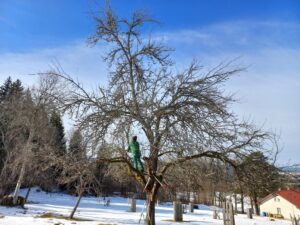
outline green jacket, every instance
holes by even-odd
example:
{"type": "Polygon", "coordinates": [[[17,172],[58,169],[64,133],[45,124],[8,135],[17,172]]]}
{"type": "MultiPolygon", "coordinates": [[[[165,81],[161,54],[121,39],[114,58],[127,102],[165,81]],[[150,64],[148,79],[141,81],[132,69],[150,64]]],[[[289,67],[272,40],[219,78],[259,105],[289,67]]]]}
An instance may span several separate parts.
{"type": "Polygon", "coordinates": [[[128,146],[128,147],[127,151],[131,153],[136,156],[140,156],[141,155],[140,151],[139,144],[136,140],[135,143],[133,140],[128,146]]]}

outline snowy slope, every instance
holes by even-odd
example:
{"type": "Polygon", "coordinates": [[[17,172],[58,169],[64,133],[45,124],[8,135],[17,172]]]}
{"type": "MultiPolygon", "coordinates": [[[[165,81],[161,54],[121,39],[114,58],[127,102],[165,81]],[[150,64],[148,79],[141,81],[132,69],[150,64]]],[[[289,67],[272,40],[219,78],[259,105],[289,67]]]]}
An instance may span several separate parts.
{"type": "MultiPolygon", "coordinates": [[[[80,225],[119,224],[138,224],[141,217],[145,202],[142,200],[137,200],[137,212],[135,213],[128,212],[129,206],[127,199],[118,197],[110,197],[111,202],[110,206],[104,206],[103,202],[99,198],[91,197],[83,197],[80,205],[75,215],[76,218],[88,219],[92,221],[71,221],[62,219],[38,218],[38,216],[44,213],[51,213],[60,214],[68,216],[75,202],[76,198],[68,195],[56,193],[48,194],[44,192],[37,192],[37,189],[33,189],[29,197],[30,204],[26,204],[26,210],[18,208],[12,208],[0,207],[0,223],[2,225],[43,225],[52,224],[56,225],[61,224],[69,225],[74,224],[80,225]],[[5,218],[1,218],[2,214],[5,218]]],[[[223,220],[216,220],[212,219],[212,212],[209,207],[203,205],[193,213],[187,213],[183,215],[184,221],[191,225],[221,225],[223,220]]],[[[282,220],[269,221],[268,218],[256,217],[253,220],[247,219],[245,215],[239,215],[235,217],[236,219],[236,225],[284,225],[291,224],[291,222],[282,220]]],[[[173,219],[172,204],[165,204],[156,207],[156,223],[164,225],[173,224],[177,224],[177,223],[169,221],[173,219]]],[[[21,194],[25,196],[26,190],[22,189],[21,194]]],[[[144,224],[142,220],[140,224],[144,224]]]]}

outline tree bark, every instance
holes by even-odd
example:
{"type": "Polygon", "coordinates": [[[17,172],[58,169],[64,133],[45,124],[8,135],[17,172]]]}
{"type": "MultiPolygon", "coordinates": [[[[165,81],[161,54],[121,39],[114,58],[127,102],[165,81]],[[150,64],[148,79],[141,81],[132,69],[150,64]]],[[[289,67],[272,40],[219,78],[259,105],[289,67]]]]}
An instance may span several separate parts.
{"type": "Polygon", "coordinates": [[[73,217],[79,205],[80,201],[82,197],[82,193],[84,192],[79,192],[79,194],[75,205],[70,215],[70,219],[73,219],[73,217]]]}

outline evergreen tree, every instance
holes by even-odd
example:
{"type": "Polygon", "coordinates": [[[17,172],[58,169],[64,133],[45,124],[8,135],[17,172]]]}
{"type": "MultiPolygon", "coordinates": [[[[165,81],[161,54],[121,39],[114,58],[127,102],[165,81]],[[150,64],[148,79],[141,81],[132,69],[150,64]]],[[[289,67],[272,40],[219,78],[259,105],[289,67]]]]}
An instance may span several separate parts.
{"type": "Polygon", "coordinates": [[[18,78],[17,80],[13,82],[11,88],[10,95],[14,95],[19,96],[23,94],[24,90],[23,85],[22,87],[22,83],[18,78]]]}
{"type": "Polygon", "coordinates": [[[83,142],[83,138],[81,133],[78,129],[74,131],[70,139],[70,142],[68,152],[75,157],[84,157],[85,155],[85,148],[83,142]]]}
{"type": "Polygon", "coordinates": [[[24,93],[24,86],[23,88],[22,83],[18,78],[17,80],[13,82],[11,78],[12,77],[8,77],[2,86],[0,86],[0,101],[2,101],[8,98],[13,96],[18,97],[22,96],[24,93]]]}
{"type": "Polygon", "coordinates": [[[246,156],[242,163],[240,167],[240,177],[242,180],[244,188],[249,196],[250,196],[254,204],[257,216],[259,214],[258,199],[266,196],[276,190],[281,186],[281,176],[279,173],[279,169],[269,162],[269,158],[262,153],[264,152],[259,151],[255,151],[246,156]]]}
{"type": "Polygon", "coordinates": [[[4,83],[0,88],[0,99],[1,101],[6,98],[9,94],[12,84],[12,82],[11,77],[8,77],[4,83]]]}
{"type": "Polygon", "coordinates": [[[60,114],[53,110],[50,116],[50,122],[51,126],[55,129],[54,134],[54,139],[55,139],[54,143],[56,150],[58,154],[65,154],[66,152],[66,142],[65,137],[64,128],[60,114]]]}

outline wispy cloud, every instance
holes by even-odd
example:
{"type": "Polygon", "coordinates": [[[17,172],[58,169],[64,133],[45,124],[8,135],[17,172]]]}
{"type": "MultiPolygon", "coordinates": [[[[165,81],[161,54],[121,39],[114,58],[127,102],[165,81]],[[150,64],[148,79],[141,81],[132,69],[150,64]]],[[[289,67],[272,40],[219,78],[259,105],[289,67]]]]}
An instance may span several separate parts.
{"type": "Polygon", "coordinates": [[[249,51],[267,47],[281,46],[288,47],[299,47],[300,33],[300,25],[292,22],[270,21],[232,21],[234,22],[219,23],[204,27],[200,27],[194,30],[180,30],[167,32],[163,32],[156,34],[156,38],[164,41],[176,47],[181,44],[192,44],[195,49],[208,49],[211,51],[227,51],[231,52],[245,50],[249,51]]]}
{"type": "Polygon", "coordinates": [[[66,72],[75,77],[78,77],[82,82],[91,87],[95,87],[96,83],[102,83],[106,81],[107,74],[106,69],[106,65],[103,61],[101,55],[105,48],[99,47],[91,48],[86,46],[84,41],[80,41],[63,47],[47,49],[37,49],[30,52],[22,53],[8,53],[0,54],[0,83],[8,76],[12,76],[14,78],[21,78],[25,84],[30,85],[36,81],[37,77],[32,75],[40,72],[44,72],[55,67],[55,64],[60,63],[66,72]]]}

